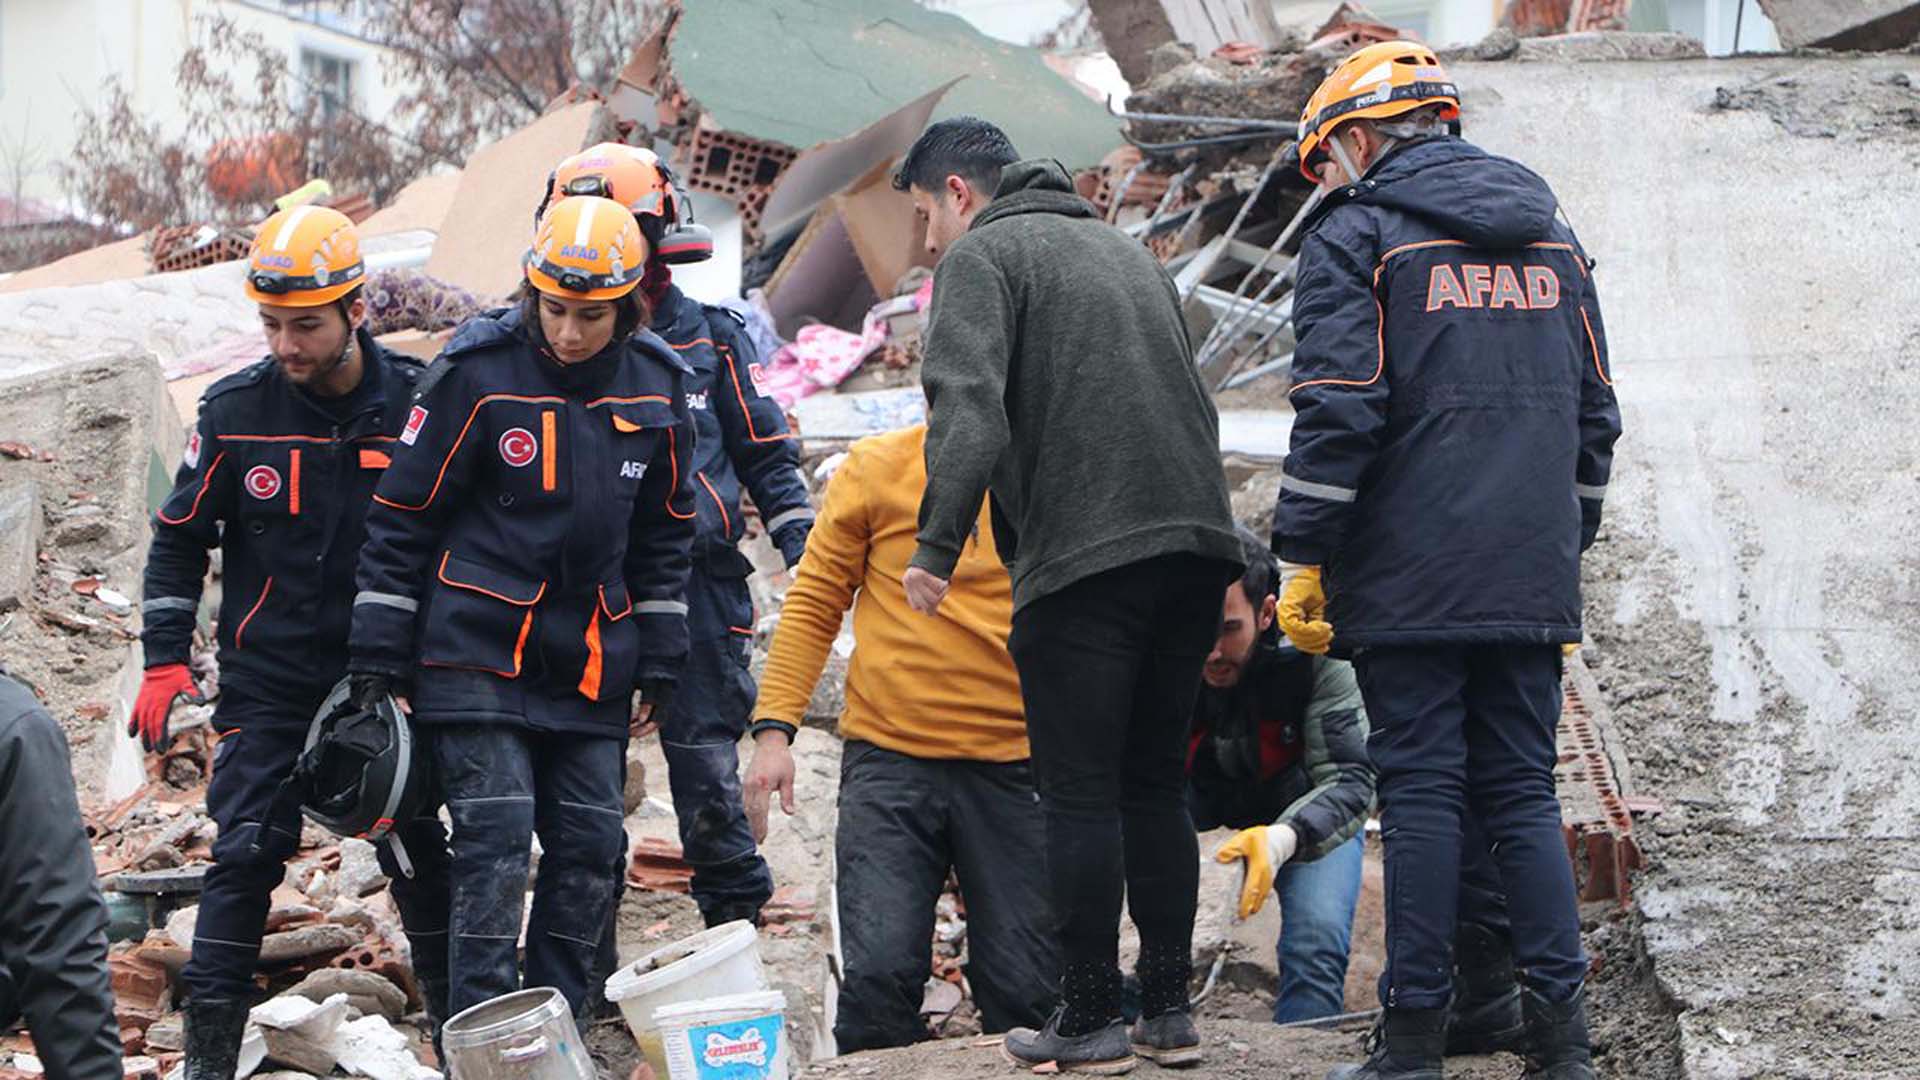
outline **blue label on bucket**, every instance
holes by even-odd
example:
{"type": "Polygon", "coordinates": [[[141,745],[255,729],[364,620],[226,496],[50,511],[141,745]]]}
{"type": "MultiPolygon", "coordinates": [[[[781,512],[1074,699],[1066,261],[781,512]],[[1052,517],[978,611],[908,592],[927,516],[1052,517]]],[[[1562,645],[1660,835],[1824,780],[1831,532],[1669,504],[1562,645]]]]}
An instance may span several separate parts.
{"type": "Polygon", "coordinates": [[[693,1056],[696,1076],[701,1080],[761,1080],[769,1075],[778,1055],[783,1025],[783,1016],[775,1015],[741,1021],[691,1027],[686,1032],[687,1045],[693,1056]]]}

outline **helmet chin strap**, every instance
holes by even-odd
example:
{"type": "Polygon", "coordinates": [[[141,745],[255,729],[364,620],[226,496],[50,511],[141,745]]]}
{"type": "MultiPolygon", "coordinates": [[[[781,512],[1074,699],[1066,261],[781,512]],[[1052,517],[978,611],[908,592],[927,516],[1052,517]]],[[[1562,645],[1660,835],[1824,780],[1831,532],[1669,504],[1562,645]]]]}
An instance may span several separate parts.
{"type": "MultiPolygon", "coordinates": [[[[1327,151],[1348,175],[1348,183],[1358,184],[1363,176],[1363,171],[1356,168],[1342,141],[1338,137],[1340,133],[1336,132],[1331,134],[1327,140],[1327,151]]],[[[1389,153],[1400,141],[1396,138],[1385,135],[1378,151],[1374,156],[1375,161],[1389,153]]]]}

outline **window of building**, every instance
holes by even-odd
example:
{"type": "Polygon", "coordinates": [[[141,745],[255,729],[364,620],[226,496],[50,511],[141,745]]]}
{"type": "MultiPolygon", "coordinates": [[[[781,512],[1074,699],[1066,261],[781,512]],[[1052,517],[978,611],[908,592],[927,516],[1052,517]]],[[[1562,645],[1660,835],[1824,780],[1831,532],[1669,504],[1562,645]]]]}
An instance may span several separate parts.
{"type": "Polygon", "coordinates": [[[355,101],[356,62],[352,59],[310,48],[302,48],[300,56],[301,74],[308,92],[318,96],[322,118],[330,120],[342,111],[351,108],[355,101]]]}

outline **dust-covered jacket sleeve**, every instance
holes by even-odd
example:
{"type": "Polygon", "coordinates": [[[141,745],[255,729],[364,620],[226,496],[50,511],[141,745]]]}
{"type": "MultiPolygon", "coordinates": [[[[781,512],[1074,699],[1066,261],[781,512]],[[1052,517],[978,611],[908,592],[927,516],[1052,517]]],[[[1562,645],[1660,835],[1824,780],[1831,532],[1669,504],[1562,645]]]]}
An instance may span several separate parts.
{"type": "Polygon", "coordinates": [[[635,685],[674,683],[688,647],[686,587],[691,565],[691,549],[696,523],[692,478],[693,421],[680,377],[676,372],[672,395],[673,423],[642,478],[630,521],[624,569],[640,640],[640,659],[635,671],[635,685]]]}
{"type": "Polygon", "coordinates": [[[801,471],[798,441],[790,433],[784,413],[776,401],[760,393],[752,379],[760,359],[753,343],[730,311],[708,308],[707,318],[721,364],[712,397],[712,408],[720,424],[728,457],[758,510],[769,535],[791,568],[802,556],[815,515],[801,471]]]}
{"type": "Polygon", "coordinates": [[[1386,420],[1389,389],[1370,243],[1339,220],[1328,220],[1306,237],[1299,255],[1293,319],[1297,335],[1290,398],[1295,414],[1273,525],[1273,551],[1288,562],[1321,566],[1341,546],[1362,479],[1375,457],[1386,420]]]}
{"type": "Polygon", "coordinates": [[[458,362],[442,356],[420,377],[413,406],[367,514],[367,538],[358,560],[349,653],[350,671],[382,673],[404,679],[413,667],[418,612],[434,558],[439,553],[450,519],[469,493],[475,469],[475,442],[468,437],[480,401],[458,362]]]}
{"type": "Polygon", "coordinates": [[[1584,271],[1579,309],[1583,337],[1580,343],[1583,357],[1580,399],[1580,448],[1576,462],[1575,485],[1582,516],[1581,547],[1583,551],[1594,542],[1600,526],[1604,500],[1610,476],[1614,445],[1622,431],[1622,421],[1614,389],[1606,336],[1596,290],[1584,253],[1575,249],[1584,271]]]}
{"type": "Polygon", "coordinates": [[[72,784],[72,767],[64,737],[52,717],[20,685],[0,677],[0,957],[48,1080],[117,1080],[121,1075],[121,1046],[107,964],[107,912],[97,883],[94,860],[72,784]]]}
{"type": "Polygon", "coordinates": [[[234,479],[235,467],[219,437],[219,408],[216,402],[203,399],[171,491],[154,514],[147,566],[144,570],[141,637],[146,666],[188,662],[210,551],[221,541],[221,523],[231,517],[236,489],[234,479]]]}
{"type": "Polygon", "coordinates": [[[1328,854],[1360,832],[1373,805],[1376,787],[1375,772],[1367,752],[1368,723],[1354,671],[1348,662],[1316,656],[1312,697],[1303,717],[1304,767],[1313,788],[1286,808],[1275,823],[1292,825],[1299,839],[1296,860],[1310,861],[1328,854]]]}
{"type": "Polygon", "coordinates": [[[918,516],[918,548],[910,564],[949,580],[973,530],[993,472],[1010,442],[1010,427],[1004,401],[1017,329],[1017,312],[1011,289],[998,266],[962,245],[948,251],[937,268],[924,344],[923,385],[929,404],[925,454],[927,481],[918,516]]]}
{"type": "Polygon", "coordinates": [[[880,478],[870,478],[866,451],[857,443],[829,482],[823,495],[821,512],[809,538],[806,558],[799,564],[781,610],[759,686],[758,697],[752,715],[756,721],[770,721],[798,729],[845,616],[864,581],[872,535],[866,485],[880,478]]]}

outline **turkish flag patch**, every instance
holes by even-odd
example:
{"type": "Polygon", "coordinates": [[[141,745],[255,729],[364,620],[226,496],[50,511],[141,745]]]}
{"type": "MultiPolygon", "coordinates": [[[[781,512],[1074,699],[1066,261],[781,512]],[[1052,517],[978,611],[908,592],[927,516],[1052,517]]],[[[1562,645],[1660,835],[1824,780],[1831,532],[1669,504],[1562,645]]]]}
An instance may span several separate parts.
{"type": "Polygon", "coordinates": [[[424,407],[416,405],[410,411],[399,438],[400,442],[406,445],[414,444],[430,412],[424,407]]]}
{"type": "Polygon", "coordinates": [[[200,459],[202,444],[200,433],[197,428],[188,435],[183,458],[185,466],[190,469],[196,468],[200,459]]]}
{"type": "Polygon", "coordinates": [[[503,461],[510,466],[517,468],[526,466],[534,460],[538,450],[538,444],[531,432],[525,428],[515,427],[503,433],[498,442],[499,453],[503,461]]]}
{"type": "Polygon", "coordinates": [[[749,372],[750,380],[758,392],[764,395],[769,393],[766,377],[762,364],[756,362],[749,365],[749,372]]]}
{"type": "Polygon", "coordinates": [[[251,496],[263,500],[271,499],[281,491],[282,479],[280,473],[269,465],[258,465],[249,470],[244,476],[244,487],[251,496]]]}

